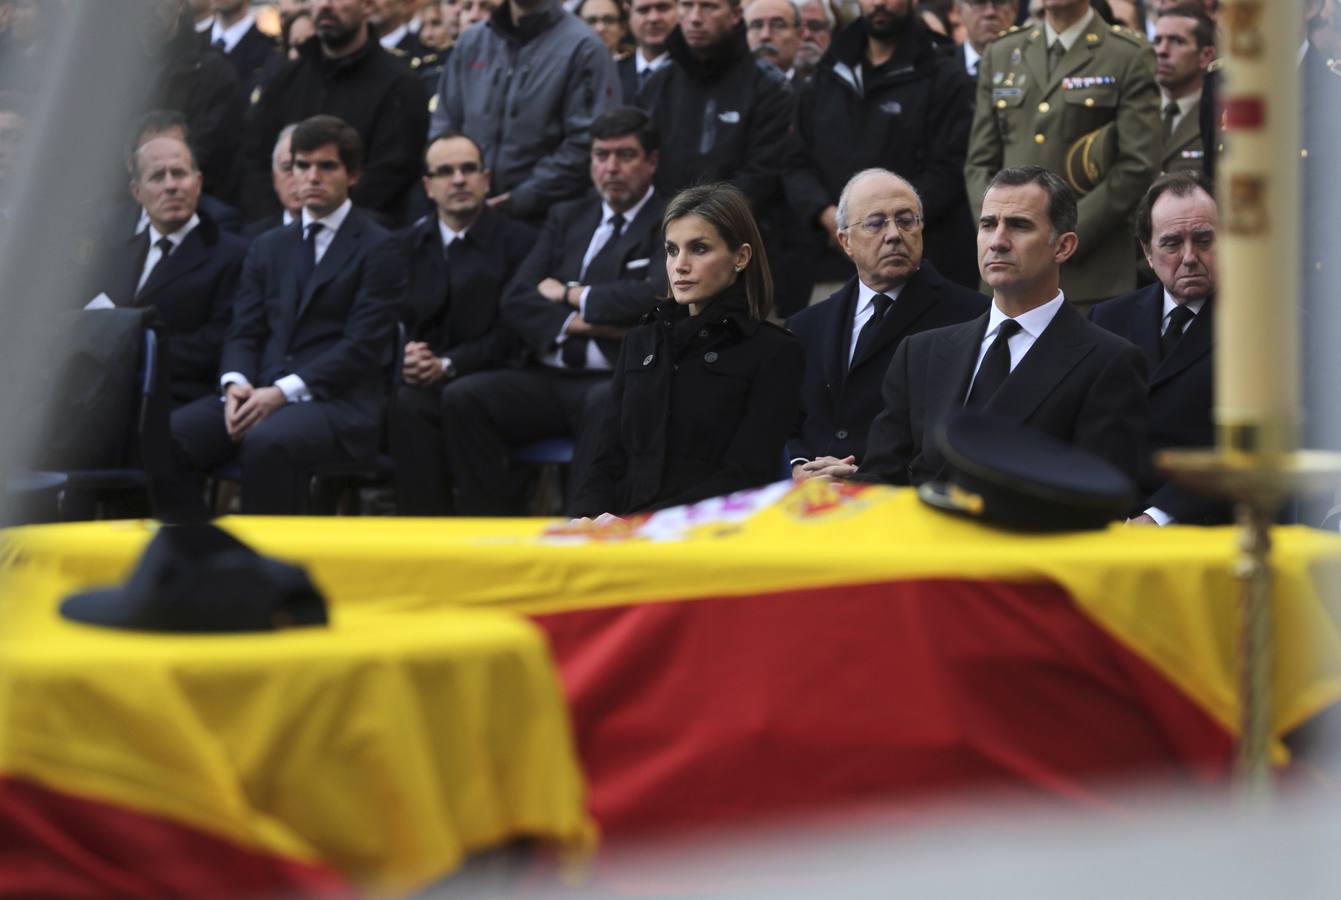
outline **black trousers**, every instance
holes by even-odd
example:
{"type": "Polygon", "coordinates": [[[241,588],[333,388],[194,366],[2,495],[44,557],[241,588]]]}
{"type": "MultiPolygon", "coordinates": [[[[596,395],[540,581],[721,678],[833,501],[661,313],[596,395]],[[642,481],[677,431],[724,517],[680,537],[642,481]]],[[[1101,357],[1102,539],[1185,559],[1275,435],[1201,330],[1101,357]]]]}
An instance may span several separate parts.
{"type": "Polygon", "coordinates": [[[608,403],[609,371],[561,370],[534,364],[524,369],[491,371],[464,376],[448,384],[440,394],[441,433],[449,470],[455,483],[455,510],[462,515],[493,516],[518,515],[523,512],[526,478],[510,463],[510,450],[544,437],[575,437],[572,483],[591,454],[594,434],[608,403]]]}
{"type": "Polygon", "coordinates": [[[202,487],[206,476],[217,467],[237,457],[241,468],[241,511],[245,514],[299,514],[307,511],[308,487],[313,468],[321,465],[354,461],[338,438],[330,406],[319,401],[284,404],[236,443],[228,436],[224,423],[222,399],[211,395],[183,406],[172,412],[173,471],[158,503],[175,519],[195,520],[206,513],[202,487]]]}
{"type": "Polygon", "coordinates": [[[396,508],[399,515],[414,516],[439,516],[453,512],[451,473],[447,450],[443,437],[443,406],[442,397],[446,387],[441,385],[425,386],[402,385],[398,389],[389,410],[388,423],[390,450],[394,463],[394,482],[396,493],[396,508]]]}

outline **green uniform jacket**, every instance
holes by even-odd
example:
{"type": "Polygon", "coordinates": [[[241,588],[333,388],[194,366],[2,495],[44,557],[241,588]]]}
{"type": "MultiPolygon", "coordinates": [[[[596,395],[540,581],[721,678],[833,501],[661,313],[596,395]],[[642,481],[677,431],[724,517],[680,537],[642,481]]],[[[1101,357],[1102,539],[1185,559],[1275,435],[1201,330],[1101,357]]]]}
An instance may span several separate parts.
{"type": "Polygon", "coordinates": [[[1174,129],[1167,146],[1163,149],[1162,172],[1203,172],[1204,150],[1199,117],[1195,109],[1190,113],[1185,115],[1174,129]]]}
{"type": "Polygon", "coordinates": [[[1144,38],[1123,27],[1107,26],[1097,13],[1048,78],[1045,29],[1041,26],[1009,32],[987,46],[979,66],[977,101],[965,171],[968,192],[975,219],[980,214],[982,196],[991,178],[1003,167],[1037,164],[1063,175],[1067,151],[1077,139],[1110,122],[1115,123],[1116,152],[1095,187],[1079,199],[1078,251],[1062,268],[1062,287],[1070,301],[1091,302],[1135,289],[1136,251],[1131,218],[1139,200],[1160,169],[1162,129],[1154,52],[1144,38]]]}

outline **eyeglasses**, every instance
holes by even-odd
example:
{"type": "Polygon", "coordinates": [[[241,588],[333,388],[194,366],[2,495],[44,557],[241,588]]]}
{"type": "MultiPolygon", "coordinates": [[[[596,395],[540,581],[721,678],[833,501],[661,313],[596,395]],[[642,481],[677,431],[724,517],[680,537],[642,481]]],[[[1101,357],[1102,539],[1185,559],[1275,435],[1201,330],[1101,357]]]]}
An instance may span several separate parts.
{"type": "Polygon", "coordinates": [[[999,8],[1004,8],[1015,5],[1019,0],[964,0],[968,6],[980,9],[992,6],[999,8]]]}
{"type": "Polygon", "coordinates": [[[450,164],[444,164],[428,171],[428,175],[432,178],[447,178],[454,177],[459,170],[461,175],[468,177],[479,173],[483,169],[479,163],[471,162],[465,162],[458,166],[450,164]]]}
{"type": "Polygon", "coordinates": [[[892,218],[883,214],[876,214],[869,216],[857,223],[867,234],[873,236],[881,234],[887,229],[888,224],[892,221],[900,232],[907,234],[920,230],[922,223],[922,218],[918,215],[907,211],[896,214],[892,218]]]}
{"type": "Polygon", "coordinates": [[[604,15],[592,15],[583,17],[583,21],[590,27],[594,27],[599,25],[610,26],[620,25],[621,21],[619,15],[609,14],[604,15]]]}
{"type": "Polygon", "coordinates": [[[819,19],[806,19],[802,20],[801,25],[802,29],[812,34],[827,33],[830,31],[830,26],[827,20],[821,18],[819,19]]]}
{"type": "Polygon", "coordinates": [[[755,19],[747,22],[747,31],[756,32],[763,30],[766,26],[773,32],[789,31],[796,27],[793,23],[789,22],[782,18],[778,17],[774,17],[769,19],[755,19]]]}

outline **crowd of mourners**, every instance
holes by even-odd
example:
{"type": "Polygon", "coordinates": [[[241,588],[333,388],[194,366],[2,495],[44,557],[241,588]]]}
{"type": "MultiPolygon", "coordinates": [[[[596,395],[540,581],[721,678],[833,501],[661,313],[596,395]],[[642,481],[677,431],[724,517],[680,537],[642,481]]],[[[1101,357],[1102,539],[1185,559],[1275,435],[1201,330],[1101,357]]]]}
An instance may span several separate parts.
{"type": "MultiPolygon", "coordinates": [[[[171,386],[170,471],[153,498],[165,516],[197,515],[210,479],[237,478],[243,513],[307,511],[314,476],[384,463],[400,515],[515,515],[527,511],[537,447],[570,461],[564,511],[574,516],[624,515],[694,501],[791,477],[920,485],[947,470],[937,428],[963,408],[1035,429],[1100,456],[1140,486],[1132,523],[1224,522],[1228,511],[1167,483],[1150,462],[1159,447],[1210,445],[1219,125],[1216,0],[888,0],[142,0],[142,28],[162,54],[125,143],[129,190],[108,207],[78,305],[153,308],[171,386]]],[[[0,53],[18,63],[0,90],[0,180],[32,112],[43,52],[74,10],[63,0],[0,0],[0,53]]],[[[1341,20],[1334,0],[1305,2],[1299,62],[1306,108],[1337,103],[1341,76],[1341,20]]],[[[1306,117],[1302,162],[1325,172],[1336,153],[1311,139],[1306,117]]],[[[1323,272],[1322,243],[1303,249],[1323,272]]]]}

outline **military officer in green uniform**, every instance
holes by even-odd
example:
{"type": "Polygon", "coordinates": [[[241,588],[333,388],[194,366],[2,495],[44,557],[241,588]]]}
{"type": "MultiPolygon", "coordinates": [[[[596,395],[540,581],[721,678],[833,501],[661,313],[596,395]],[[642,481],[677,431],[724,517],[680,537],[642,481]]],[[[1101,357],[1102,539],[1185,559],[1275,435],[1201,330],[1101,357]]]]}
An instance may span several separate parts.
{"type": "Polygon", "coordinates": [[[1159,87],[1164,147],[1161,166],[1161,172],[1203,171],[1204,149],[1200,112],[1205,77],[1215,60],[1215,24],[1198,5],[1184,3],[1168,7],[1158,15],[1155,26],[1154,46],[1157,62],[1156,80],[1159,87]]]}
{"type": "Polygon", "coordinates": [[[1062,269],[1062,289],[1068,299],[1085,305],[1136,288],[1136,261],[1130,220],[1137,203],[1160,169],[1162,134],[1154,52],[1142,36],[1119,26],[1108,26],[1090,7],[1089,0],[1044,0],[1044,23],[1025,29],[1012,29],[987,46],[979,66],[977,103],[965,171],[968,193],[976,218],[989,179],[1003,167],[1031,164],[1044,166],[1066,177],[1079,196],[1079,248],[1062,269]]]}

